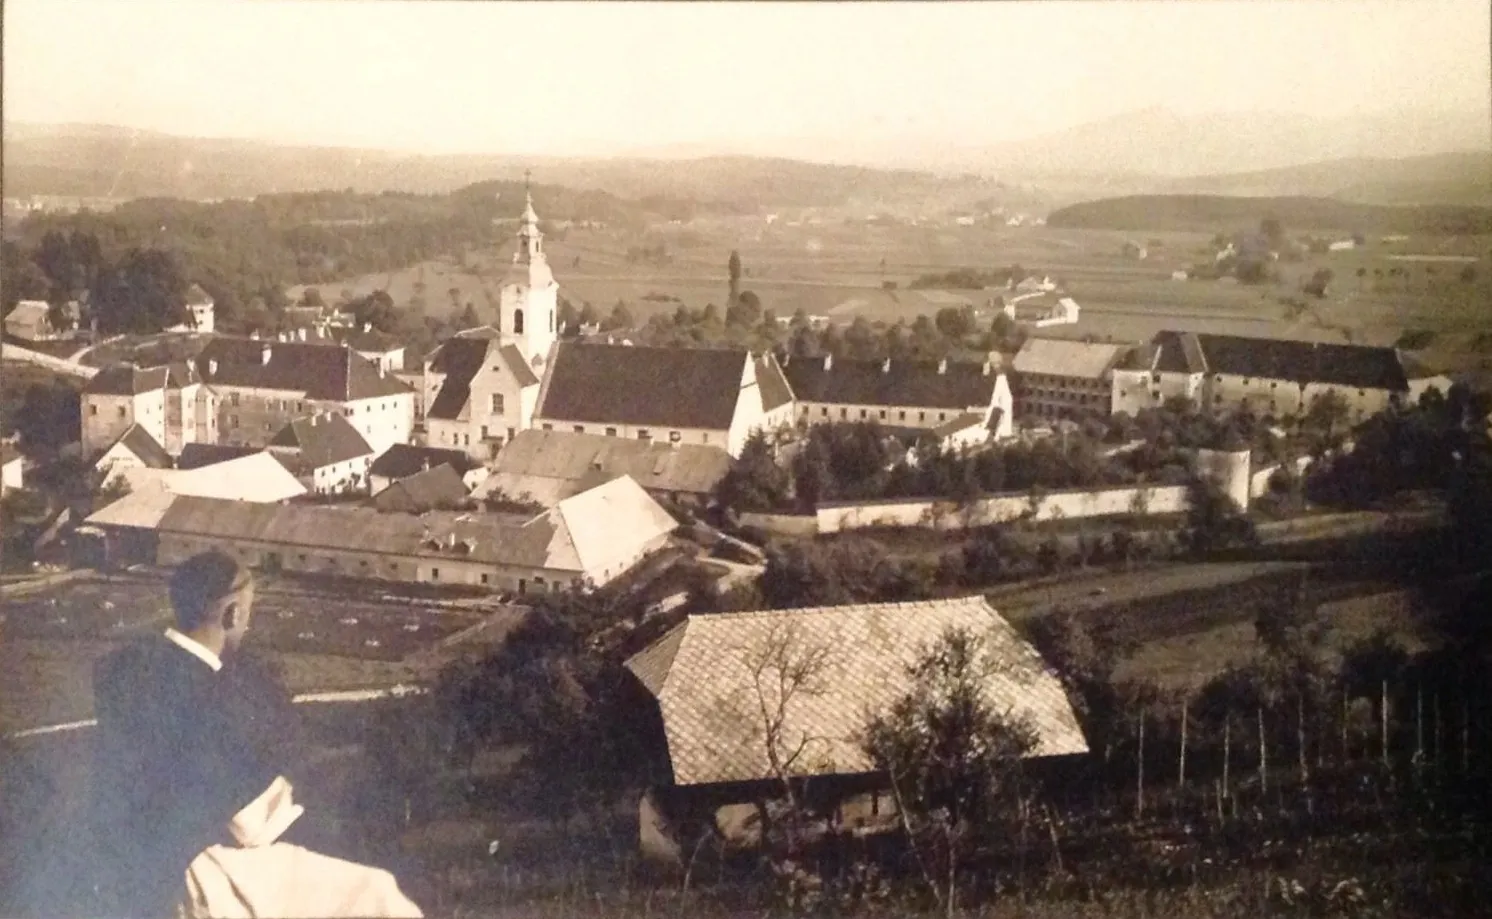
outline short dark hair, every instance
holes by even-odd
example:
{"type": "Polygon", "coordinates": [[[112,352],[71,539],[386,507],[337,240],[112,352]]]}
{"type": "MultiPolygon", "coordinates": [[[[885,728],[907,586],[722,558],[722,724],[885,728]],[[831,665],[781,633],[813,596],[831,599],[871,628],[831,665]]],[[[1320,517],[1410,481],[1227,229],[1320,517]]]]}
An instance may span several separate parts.
{"type": "Polygon", "coordinates": [[[178,627],[185,629],[194,629],[204,624],[209,610],[218,602],[250,584],[251,574],[248,568],[235,558],[219,550],[213,549],[195,555],[182,562],[172,573],[169,584],[169,594],[178,627]]]}

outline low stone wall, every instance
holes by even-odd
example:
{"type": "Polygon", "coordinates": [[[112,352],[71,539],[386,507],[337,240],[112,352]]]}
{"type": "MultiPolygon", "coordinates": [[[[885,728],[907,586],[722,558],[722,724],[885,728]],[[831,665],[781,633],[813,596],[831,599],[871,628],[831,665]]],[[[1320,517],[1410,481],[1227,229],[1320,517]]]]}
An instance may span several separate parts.
{"type": "Polygon", "coordinates": [[[1035,503],[1029,493],[1014,493],[991,496],[960,506],[948,500],[914,500],[853,504],[835,504],[820,506],[816,516],[818,533],[832,533],[877,526],[926,526],[938,529],[960,529],[1007,522],[1022,518],[1045,521],[1137,514],[1147,515],[1181,513],[1187,507],[1187,488],[1183,486],[1127,486],[1110,489],[1057,491],[1044,494],[1035,503]]]}
{"type": "Polygon", "coordinates": [[[758,528],[774,534],[790,536],[813,536],[819,532],[819,518],[813,515],[773,514],[748,512],[740,514],[740,521],[742,525],[758,528]]]}

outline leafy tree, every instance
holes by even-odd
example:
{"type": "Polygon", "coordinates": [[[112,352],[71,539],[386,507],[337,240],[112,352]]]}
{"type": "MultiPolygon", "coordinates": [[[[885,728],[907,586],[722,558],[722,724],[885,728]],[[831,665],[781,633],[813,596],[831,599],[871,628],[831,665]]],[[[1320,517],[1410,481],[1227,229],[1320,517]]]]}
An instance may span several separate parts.
{"type": "Polygon", "coordinates": [[[627,330],[635,327],[635,320],[631,312],[622,300],[618,300],[612,311],[602,325],[602,330],[611,331],[627,330]]]}
{"type": "Polygon", "coordinates": [[[976,322],[973,307],[947,307],[938,311],[934,319],[934,323],[938,331],[948,338],[957,339],[962,339],[972,334],[976,329],[976,322]]]}
{"type": "Polygon", "coordinates": [[[760,583],[763,600],[772,608],[788,608],[917,599],[926,597],[934,585],[930,581],[931,572],[907,569],[890,557],[883,545],[871,539],[851,537],[827,543],[792,543],[768,547],[766,565],[760,583]]]}
{"type": "Polygon", "coordinates": [[[865,729],[863,747],[876,767],[888,777],[925,882],[948,916],[956,913],[958,878],[980,848],[999,837],[1001,826],[1031,789],[1021,763],[1036,747],[1036,733],[1027,722],[1012,718],[991,704],[987,687],[1000,675],[1000,666],[986,649],[984,638],[965,630],[950,630],[908,670],[913,685],[886,713],[873,716],[865,729]]]}
{"type": "Polygon", "coordinates": [[[461,312],[458,320],[458,324],[462,330],[476,328],[482,325],[482,321],[475,308],[474,304],[468,303],[461,312]]]}
{"type": "Polygon", "coordinates": [[[764,432],[758,430],[751,433],[743,447],[741,454],[716,486],[715,499],[722,507],[735,511],[771,511],[780,509],[786,505],[791,484],[788,473],[778,464],[772,444],[764,432]]]}
{"type": "Polygon", "coordinates": [[[1286,241],[1284,229],[1280,221],[1272,215],[1263,219],[1260,226],[1260,233],[1263,238],[1268,241],[1272,249],[1277,251],[1284,247],[1286,241]]]}
{"type": "Polygon", "coordinates": [[[741,261],[738,251],[732,250],[728,262],[729,297],[727,303],[728,308],[736,304],[740,295],[741,261]]]}
{"type": "Polygon", "coordinates": [[[101,332],[153,333],[186,320],[185,300],[188,284],[176,257],[167,251],[158,249],[131,249],[115,264],[101,271],[97,290],[92,298],[101,332]]]}
{"type": "Polygon", "coordinates": [[[1303,419],[1306,426],[1323,434],[1329,441],[1334,440],[1339,428],[1346,422],[1350,414],[1350,409],[1344,397],[1335,390],[1329,390],[1314,398],[1303,419]]]}
{"type": "Polygon", "coordinates": [[[400,327],[401,317],[392,298],[385,290],[378,290],[351,302],[346,309],[351,312],[359,325],[370,325],[377,330],[389,333],[395,332],[400,327]]]}
{"type": "Polygon", "coordinates": [[[1193,476],[1188,488],[1185,533],[1187,543],[1193,553],[1203,557],[1214,551],[1257,542],[1257,532],[1254,524],[1219,485],[1201,476],[1193,476]]]}

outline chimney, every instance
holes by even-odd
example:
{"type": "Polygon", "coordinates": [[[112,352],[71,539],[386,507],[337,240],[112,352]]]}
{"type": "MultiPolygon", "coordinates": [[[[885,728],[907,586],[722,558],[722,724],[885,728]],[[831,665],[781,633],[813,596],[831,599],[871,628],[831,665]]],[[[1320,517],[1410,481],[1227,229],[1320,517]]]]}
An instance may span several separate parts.
{"type": "Polygon", "coordinates": [[[823,360],[823,366],[825,371],[828,371],[832,369],[833,359],[833,354],[825,354],[823,360]]]}
{"type": "Polygon", "coordinates": [[[948,362],[946,358],[939,360],[938,369],[938,374],[946,374],[947,370],[948,362]]]}
{"type": "Polygon", "coordinates": [[[446,542],[449,548],[454,548],[457,543],[456,533],[453,531],[448,534],[446,542]]]}
{"type": "Polygon", "coordinates": [[[250,340],[259,340],[259,332],[256,330],[250,332],[250,340]]]}
{"type": "Polygon", "coordinates": [[[982,374],[986,376],[990,375],[992,368],[992,364],[990,360],[986,359],[982,365],[982,374]]]}
{"type": "Polygon", "coordinates": [[[365,322],[362,329],[363,333],[367,334],[371,332],[371,323],[365,322]]]}
{"type": "Polygon", "coordinates": [[[428,472],[430,468],[430,463],[428,458],[424,458],[422,462],[422,471],[428,472]]]}
{"type": "Polygon", "coordinates": [[[890,358],[888,356],[882,363],[881,369],[883,373],[889,373],[891,362],[890,358]]]}
{"type": "Polygon", "coordinates": [[[302,342],[306,340],[307,336],[307,330],[305,327],[301,327],[298,331],[298,339],[302,342]]]}
{"type": "Polygon", "coordinates": [[[218,362],[214,359],[209,359],[207,363],[208,375],[211,376],[215,376],[217,372],[218,362]]]}
{"type": "Polygon", "coordinates": [[[261,352],[261,364],[266,365],[270,362],[271,356],[271,347],[267,341],[262,347],[261,352]]]}

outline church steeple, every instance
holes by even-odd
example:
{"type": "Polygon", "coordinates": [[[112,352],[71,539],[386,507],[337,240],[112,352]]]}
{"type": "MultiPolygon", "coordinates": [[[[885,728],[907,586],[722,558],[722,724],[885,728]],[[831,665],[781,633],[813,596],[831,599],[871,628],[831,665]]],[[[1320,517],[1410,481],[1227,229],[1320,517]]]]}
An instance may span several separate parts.
{"type": "Polygon", "coordinates": [[[512,265],[500,291],[498,326],[503,343],[516,345],[535,368],[541,366],[557,336],[557,286],[543,250],[543,236],[533,202],[530,173],[525,171],[525,208],[520,219],[512,265]]]}

